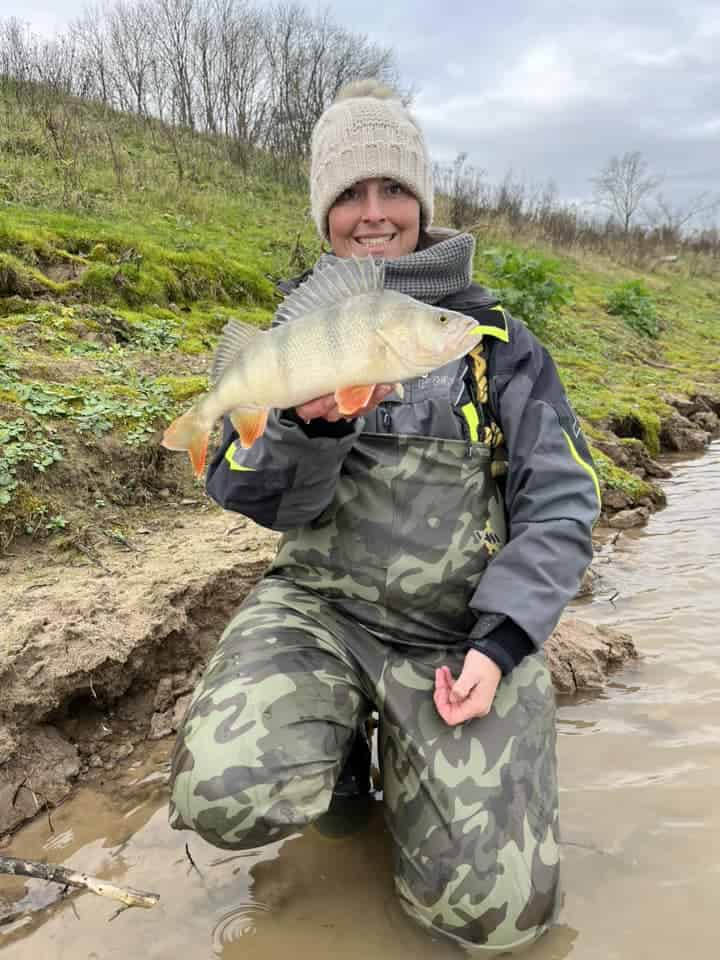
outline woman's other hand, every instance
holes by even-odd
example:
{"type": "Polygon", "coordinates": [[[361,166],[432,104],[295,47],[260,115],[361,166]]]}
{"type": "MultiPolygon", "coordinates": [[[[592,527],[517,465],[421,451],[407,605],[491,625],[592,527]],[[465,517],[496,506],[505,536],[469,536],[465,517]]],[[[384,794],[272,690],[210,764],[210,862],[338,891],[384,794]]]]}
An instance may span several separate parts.
{"type": "Polygon", "coordinates": [[[472,718],[485,716],[490,712],[496,691],[502,677],[501,670],[495,662],[484,654],[476,650],[470,650],[466,655],[460,677],[455,681],[448,667],[444,666],[436,669],[434,703],[439,714],[448,725],[456,725],[472,718]]]}
{"type": "MultiPolygon", "coordinates": [[[[330,422],[337,422],[345,416],[339,411],[334,394],[328,394],[300,405],[295,408],[297,415],[306,422],[318,418],[322,418],[330,422]]],[[[377,407],[395,388],[395,384],[376,384],[368,402],[365,406],[354,413],[353,417],[363,416],[377,407]]]]}

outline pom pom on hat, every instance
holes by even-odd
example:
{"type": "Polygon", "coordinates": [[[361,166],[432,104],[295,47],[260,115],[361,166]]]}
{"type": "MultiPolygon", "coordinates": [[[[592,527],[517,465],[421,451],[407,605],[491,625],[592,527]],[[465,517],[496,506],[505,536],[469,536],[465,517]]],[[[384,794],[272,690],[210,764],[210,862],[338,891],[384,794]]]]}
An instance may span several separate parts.
{"type": "Polygon", "coordinates": [[[398,93],[391,87],[375,79],[366,79],[351,82],[342,87],[336,96],[334,103],[347,99],[363,97],[373,97],[379,99],[400,99],[398,93]]]}

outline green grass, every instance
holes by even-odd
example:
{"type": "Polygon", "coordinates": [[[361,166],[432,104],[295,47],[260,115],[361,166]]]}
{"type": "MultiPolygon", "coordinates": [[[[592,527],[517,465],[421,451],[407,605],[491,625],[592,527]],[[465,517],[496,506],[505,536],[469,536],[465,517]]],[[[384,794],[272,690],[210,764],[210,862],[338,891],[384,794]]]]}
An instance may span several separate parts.
{"type": "MultiPolygon", "coordinates": [[[[231,164],[226,145],[73,102],[55,105],[67,115],[67,154],[59,156],[44,128],[42,114],[17,101],[12,88],[0,81],[0,438],[0,551],[18,532],[45,535],[101,505],[148,503],[163,486],[192,490],[194,484],[184,458],[163,452],[158,443],[160,429],[206,387],[211,353],[224,324],[233,316],[265,327],[279,299],[274,287],[280,277],[296,274],[314,261],[321,248],[309,217],[307,196],[271,180],[259,156],[250,175],[231,164]]],[[[720,280],[710,264],[644,276],[609,261],[508,244],[501,237],[477,236],[476,280],[492,284],[482,252],[492,247],[553,262],[553,272],[571,299],[546,317],[541,331],[591,439],[622,423],[642,438],[651,453],[658,452],[660,420],[669,411],[662,394],[720,393],[720,280]],[[621,283],[641,279],[657,310],[658,339],[643,337],[606,309],[609,293],[621,283]]],[[[646,486],[598,457],[603,486],[624,488],[639,496],[646,486]]]]}
{"type": "Polygon", "coordinates": [[[720,396],[720,279],[692,278],[679,271],[662,275],[648,274],[641,277],[656,303],[660,328],[658,338],[651,340],[629,327],[620,316],[611,316],[605,308],[608,293],[620,283],[638,276],[635,272],[614,264],[568,256],[561,258],[565,280],[573,286],[573,302],[563,307],[559,317],[549,319],[544,339],[557,364],[572,401],[579,415],[591,424],[603,426],[633,419],[642,426],[642,438],[652,455],[658,452],[660,419],[671,412],[662,395],[705,393],[720,396]]]}

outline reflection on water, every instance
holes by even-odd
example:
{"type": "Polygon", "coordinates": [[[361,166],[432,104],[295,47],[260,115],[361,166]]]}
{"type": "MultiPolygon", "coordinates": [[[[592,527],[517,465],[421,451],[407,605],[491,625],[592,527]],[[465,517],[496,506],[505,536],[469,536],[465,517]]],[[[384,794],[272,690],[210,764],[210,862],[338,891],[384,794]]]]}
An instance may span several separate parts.
{"type": "MultiPolygon", "coordinates": [[[[670,506],[652,518],[646,531],[624,534],[600,555],[601,588],[592,601],[575,604],[575,615],[631,631],[642,653],[641,660],[626,667],[600,693],[562,700],[558,711],[564,868],[564,903],[558,927],[524,955],[535,960],[628,960],[632,958],[715,960],[720,939],[715,922],[720,881],[720,650],[716,628],[720,569],[720,445],[715,443],[706,457],[676,465],[676,476],[666,484],[670,506]]],[[[366,960],[377,955],[390,960],[458,960],[460,950],[434,941],[407,921],[393,897],[390,855],[379,804],[369,825],[349,838],[329,839],[311,828],[283,843],[244,853],[219,852],[192,835],[173,833],[166,824],[167,744],[159,744],[109,792],[83,791],[53,814],[54,836],[43,819],[23,830],[6,853],[54,860],[162,895],[159,905],[150,911],[128,910],[108,925],[116,906],[90,894],[74,893],[64,900],[57,886],[6,878],[0,881],[0,895],[19,902],[17,919],[0,927],[3,960],[108,960],[138,956],[168,960],[185,955],[196,960],[277,960],[284,957],[312,960],[366,960]]]]}

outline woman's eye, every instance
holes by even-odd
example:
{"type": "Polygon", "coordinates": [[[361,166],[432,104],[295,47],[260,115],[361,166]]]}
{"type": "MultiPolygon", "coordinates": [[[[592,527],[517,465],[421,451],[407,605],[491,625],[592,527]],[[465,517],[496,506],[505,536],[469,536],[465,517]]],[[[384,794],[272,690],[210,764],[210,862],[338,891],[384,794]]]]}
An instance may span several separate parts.
{"type": "Polygon", "coordinates": [[[391,182],[387,184],[386,189],[389,194],[396,195],[403,194],[405,191],[402,185],[396,182],[391,182]]]}
{"type": "Polygon", "coordinates": [[[355,199],[357,191],[353,188],[348,188],[340,194],[335,202],[338,203],[350,201],[355,199]]]}

